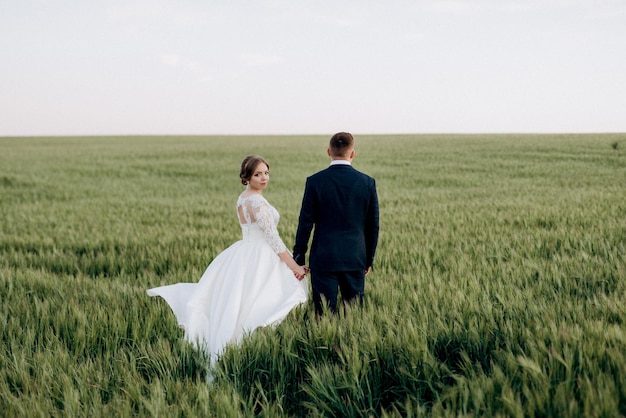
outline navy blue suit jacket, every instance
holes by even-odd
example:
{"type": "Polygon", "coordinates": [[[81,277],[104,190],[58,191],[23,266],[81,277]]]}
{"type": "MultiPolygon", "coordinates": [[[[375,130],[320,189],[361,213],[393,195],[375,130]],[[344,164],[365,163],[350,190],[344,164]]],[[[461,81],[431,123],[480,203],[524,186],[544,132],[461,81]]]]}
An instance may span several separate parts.
{"type": "Polygon", "coordinates": [[[365,270],[373,265],[379,230],[379,215],[378,200],[375,181],[372,177],[358,171],[349,165],[333,165],[307,178],[293,253],[295,261],[303,266],[310,236],[313,229],[309,266],[312,270],[320,272],[365,270]]]}

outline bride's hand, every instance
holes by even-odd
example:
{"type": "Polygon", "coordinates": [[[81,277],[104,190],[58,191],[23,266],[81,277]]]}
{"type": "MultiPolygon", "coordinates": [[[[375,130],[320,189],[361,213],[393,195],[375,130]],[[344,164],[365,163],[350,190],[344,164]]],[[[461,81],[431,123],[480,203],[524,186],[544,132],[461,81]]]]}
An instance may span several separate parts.
{"type": "Polygon", "coordinates": [[[295,277],[299,280],[305,279],[304,278],[308,270],[308,268],[304,266],[298,266],[293,270],[295,277]]]}

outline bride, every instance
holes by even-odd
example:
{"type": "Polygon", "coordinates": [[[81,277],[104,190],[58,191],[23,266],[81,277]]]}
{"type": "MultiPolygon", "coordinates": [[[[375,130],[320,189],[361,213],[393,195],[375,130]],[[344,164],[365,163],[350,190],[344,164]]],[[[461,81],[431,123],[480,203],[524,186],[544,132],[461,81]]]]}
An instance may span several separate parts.
{"type": "Polygon", "coordinates": [[[279,212],[261,195],[269,181],[269,165],[261,156],[248,156],[242,161],[240,175],[241,181],[246,187],[237,200],[236,210],[242,230],[243,238],[233,244],[217,256],[210,264],[197,283],[179,283],[147,290],[148,296],[160,296],[168,303],[184,333],[186,339],[209,354],[209,368],[214,365],[218,356],[228,343],[238,343],[243,335],[259,327],[278,323],[296,306],[306,301],[308,297],[308,285],[304,279],[307,269],[297,264],[278,234],[277,227],[279,212]]]}

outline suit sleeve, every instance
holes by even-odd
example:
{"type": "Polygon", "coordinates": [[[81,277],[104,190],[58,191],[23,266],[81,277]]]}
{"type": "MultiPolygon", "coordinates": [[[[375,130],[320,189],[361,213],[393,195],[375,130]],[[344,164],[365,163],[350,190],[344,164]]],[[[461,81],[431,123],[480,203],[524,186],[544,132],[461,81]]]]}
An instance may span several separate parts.
{"type": "Polygon", "coordinates": [[[314,225],[315,217],[315,209],[314,194],[309,179],[307,179],[300,212],[298,225],[293,253],[294,255],[294,260],[300,265],[306,264],[306,254],[308,247],[308,242],[314,225]]]}
{"type": "Polygon", "coordinates": [[[372,178],[371,186],[369,207],[368,208],[366,225],[365,230],[366,243],[367,261],[367,266],[372,267],[374,262],[374,258],[377,246],[379,231],[379,208],[375,180],[372,178]]]}

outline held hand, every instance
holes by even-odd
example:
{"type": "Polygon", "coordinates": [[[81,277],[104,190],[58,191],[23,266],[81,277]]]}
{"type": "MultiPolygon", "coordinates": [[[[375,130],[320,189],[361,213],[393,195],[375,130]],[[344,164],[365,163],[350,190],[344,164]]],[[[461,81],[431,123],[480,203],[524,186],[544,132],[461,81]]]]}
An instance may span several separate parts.
{"type": "Polygon", "coordinates": [[[304,278],[305,276],[307,271],[305,268],[305,266],[298,266],[293,270],[295,277],[299,280],[305,279],[304,278]]]}
{"type": "Polygon", "coordinates": [[[369,267],[365,270],[365,276],[367,276],[371,271],[371,266],[369,267]]]}

